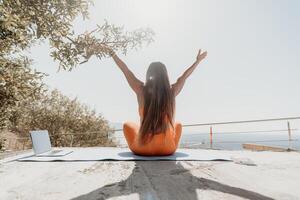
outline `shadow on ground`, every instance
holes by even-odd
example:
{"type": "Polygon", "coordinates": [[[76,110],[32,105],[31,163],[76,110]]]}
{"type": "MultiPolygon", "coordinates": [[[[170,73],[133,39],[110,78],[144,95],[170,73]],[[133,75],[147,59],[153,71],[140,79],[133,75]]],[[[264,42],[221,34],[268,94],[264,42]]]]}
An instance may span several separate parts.
{"type": "Polygon", "coordinates": [[[174,161],[135,161],[135,167],[130,175],[126,180],[106,185],[89,193],[73,198],[73,200],[84,200],[93,199],[102,200],[114,197],[120,197],[125,195],[129,195],[134,193],[139,195],[139,198],[143,200],[162,199],[183,200],[181,199],[198,200],[197,196],[196,189],[216,191],[233,195],[239,197],[252,200],[270,200],[271,198],[255,192],[221,183],[216,181],[205,178],[200,178],[194,176],[178,162],[174,161]]]}

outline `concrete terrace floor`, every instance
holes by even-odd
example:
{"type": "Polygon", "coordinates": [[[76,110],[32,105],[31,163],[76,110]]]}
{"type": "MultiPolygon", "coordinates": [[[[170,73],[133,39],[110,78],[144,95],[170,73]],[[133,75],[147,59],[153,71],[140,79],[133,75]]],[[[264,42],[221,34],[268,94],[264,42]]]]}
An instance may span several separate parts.
{"type": "Polygon", "coordinates": [[[250,159],[255,163],[253,167],[236,162],[216,161],[114,161],[70,162],[7,162],[10,158],[0,160],[0,200],[7,200],[22,199],[29,200],[72,199],[76,200],[85,199],[141,199],[145,200],[158,199],[181,199],[188,199],[192,200],[201,199],[247,199],[256,200],[261,199],[265,200],[269,199],[292,200],[300,199],[300,152],[275,152],[225,151],[221,150],[225,153],[241,159],[246,158],[250,159]]]}

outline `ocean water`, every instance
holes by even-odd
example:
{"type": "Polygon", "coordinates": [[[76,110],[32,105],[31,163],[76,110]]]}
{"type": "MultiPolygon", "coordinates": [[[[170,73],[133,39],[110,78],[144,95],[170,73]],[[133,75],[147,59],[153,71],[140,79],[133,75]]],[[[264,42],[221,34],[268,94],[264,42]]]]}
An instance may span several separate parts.
{"type": "MultiPolygon", "coordinates": [[[[233,150],[239,150],[243,149],[242,144],[247,143],[259,144],[278,147],[288,148],[300,150],[300,134],[299,132],[291,134],[291,141],[289,142],[288,133],[242,133],[236,134],[234,133],[214,134],[212,138],[213,138],[212,148],[216,149],[233,150]]],[[[191,132],[183,132],[180,141],[180,146],[190,148],[210,148],[210,138],[208,133],[206,134],[194,132],[190,133],[191,132]]],[[[127,146],[125,139],[122,132],[118,132],[113,136],[120,146],[127,146]]]]}
{"type": "MultiPolygon", "coordinates": [[[[247,143],[258,144],[279,147],[288,148],[300,150],[300,134],[296,134],[292,135],[290,143],[289,141],[288,134],[264,134],[245,133],[241,134],[217,134],[213,135],[212,140],[212,148],[218,149],[233,150],[239,150],[243,149],[242,144],[247,143]]],[[[194,148],[210,148],[210,138],[208,133],[207,135],[201,134],[183,134],[181,138],[180,145],[182,146],[194,148]]]]}

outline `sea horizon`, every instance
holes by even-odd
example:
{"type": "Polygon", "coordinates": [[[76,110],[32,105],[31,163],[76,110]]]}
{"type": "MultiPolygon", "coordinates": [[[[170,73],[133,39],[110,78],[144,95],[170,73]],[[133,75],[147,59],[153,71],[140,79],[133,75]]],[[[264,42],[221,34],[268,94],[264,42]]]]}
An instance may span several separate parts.
{"type": "MultiPolygon", "coordinates": [[[[288,148],[295,150],[300,150],[300,133],[296,132],[292,133],[291,137],[291,141],[289,143],[288,132],[279,131],[270,133],[269,132],[249,133],[237,133],[231,132],[221,133],[217,133],[212,136],[213,141],[212,146],[213,149],[230,150],[242,150],[244,149],[242,145],[246,143],[257,144],[275,147],[288,148]]],[[[209,133],[183,131],[180,140],[179,146],[183,148],[210,148],[210,138],[209,133]]],[[[122,131],[117,131],[111,136],[117,144],[119,146],[123,147],[127,146],[125,138],[122,131]]]]}

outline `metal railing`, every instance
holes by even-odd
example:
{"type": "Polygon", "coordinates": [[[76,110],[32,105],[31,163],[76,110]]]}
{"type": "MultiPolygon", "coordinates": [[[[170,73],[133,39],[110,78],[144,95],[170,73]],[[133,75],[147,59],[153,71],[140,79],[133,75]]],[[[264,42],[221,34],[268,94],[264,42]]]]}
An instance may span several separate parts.
{"type": "MultiPolygon", "coordinates": [[[[272,140],[254,141],[257,142],[268,142],[273,141],[271,142],[278,141],[288,141],[288,146],[289,150],[291,147],[291,142],[294,141],[299,141],[297,140],[293,140],[292,137],[292,131],[295,131],[299,129],[293,128],[293,130],[290,126],[290,122],[289,121],[295,120],[299,120],[300,118],[300,117],[296,116],[298,117],[290,117],[278,118],[258,119],[249,120],[235,121],[215,122],[202,123],[186,124],[181,125],[184,127],[192,127],[209,126],[209,132],[201,133],[196,133],[199,134],[208,134],[209,136],[209,140],[210,148],[213,148],[213,135],[218,134],[231,134],[252,133],[257,133],[262,132],[260,133],[273,132],[278,132],[283,131],[287,133],[288,139],[284,140],[272,140]],[[245,131],[224,132],[213,132],[213,126],[222,125],[234,124],[253,123],[271,122],[273,121],[287,121],[287,129],[271,130],[265,130],[245,131]]],[[[241,141],[225,141],[223,142],[218,142],[221,143],[235,143],[233,142],[241,143],[241,141]]],[[[186,147],[191,146],[201,145],[203,143],[194,143],[186,147]]],[[[122,131],[124,130],[122,129],[114,129],[115,132],[122,131]]]]}
{"type": "MultiPolygon", "coordinates": [[[[284,118],[259,119],[250,120],[238,121],[216,122],[206,123],[184,124],[183,127],[192,127],[209,126],[209,132],[197,133],[198,134],[208,134],[209,136],[209,140],[210,148],[213,148],[213,135],[220,134],[234,134],[251,133],[282,132],[286,132],[288,136],[288,140],[284,140],[289,142],[288,146],[291,147],[291,142],[296,140],[292,140],[292,131],[295,131],[299,129],[293,128],[293,130],[290,126],[290,122],[289,121],[295,120],[299,120],[300,118],[300,117],[286,117],[284,118]],[[287,121],[287,129],[267,130],[242,131],[224,132],[213,132],[213,126],[230,124],[253,123],[270,122],[273,121],[287,121]]],[[[101,134],[102,135],[98,134],[101,132],[87,132],[83,133],[69,133],[59,134],[59,137],[70,137],[70,141],[69,146],[72,147],[73,145],[74,137],[77,136],[90,137],[94,135],[98,138],[102,137],[107,137],[108,140],[109,138],[109,134],[105,135],[101,134]]],[[[21,143],[21,149],[24,149],[27,144],[28,146],[28,141],[30,144],[30,138],[28,137],[24,137],[20,138],[6,138],[7,141],[8,139],[9,146],[14,146],[14,148],[21,143]],[[13,144],[11,143],[16,142],[13,144]]],[[[109,131],[116,132],[121,131],[124,129],[113,129],[109,131]]],[[[189,145],[190,146],[195,146],[203,143],[194,143],[189,145]]],[[[49,137],[55,137],[58,135],[52,135],[49,137]]],[[[231,142],[229,141],[223,141],[224,144],[225,142],[229,143],[231,142]]],[[[271,140],[274,141],[283,141],[283,140],[271,140]]],[[[115,136],[113,137],[117,138],[119,137],[115,136]]],[[[232,144],[234,142],[232,141],[231,141],[232,144]]]]}

